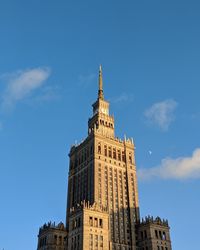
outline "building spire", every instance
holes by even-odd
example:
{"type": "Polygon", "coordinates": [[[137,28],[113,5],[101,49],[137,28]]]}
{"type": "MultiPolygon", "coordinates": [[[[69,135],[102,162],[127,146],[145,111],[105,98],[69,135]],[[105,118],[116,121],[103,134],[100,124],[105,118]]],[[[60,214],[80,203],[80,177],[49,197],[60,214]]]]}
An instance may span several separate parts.
{"type": "Polygon", "coordinates": [[[102,71],[102,67],[100,64],[99,71],[99,86],[98,95],[98,99],[102,99],[103,100],[104,99],[103,90],[103,86],[102,71]]]}

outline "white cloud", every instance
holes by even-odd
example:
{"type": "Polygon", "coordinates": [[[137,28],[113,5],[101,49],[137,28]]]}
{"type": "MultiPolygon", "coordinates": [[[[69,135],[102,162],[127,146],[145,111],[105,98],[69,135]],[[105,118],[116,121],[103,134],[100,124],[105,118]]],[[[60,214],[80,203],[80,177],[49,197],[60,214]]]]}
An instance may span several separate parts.
{"type": "Polygon", "coordinates": [[[170,158],[166,158],[162,160],[160,165],[158,166],[147,169],[139,169],[138,173],[138,177],[142,180],[150,179],[154,178],[169,179],[179,179],[200,178],[200,148],[198,148],[193,152],[192,156],[186,157],[181,157],[174,159],[170,158]]]}
{"type": "Polygon", "coordinates": [[[27,97],[28,96],[35,90],[42,86],[50,75],[50,69],[48,68],[33,68],[35,69],[31,69],[22,71],[18,71],[12,74],[8,74],[2,78],[6,81],[7,85],[2,97],[1,108],[5,111],[12,109],[17,102],[27,97]]]}
{"type": "Polygon", "coordinates": [[[147,119],[148,122],[152,124],[159,126],[162,130],[167,131],[172,121],[175,119],[174,112],[177,106],[177,102],[172,99],[169,99],[167,100],[153,104],[151,107],[146,110],[144,114],[147,119]]]}

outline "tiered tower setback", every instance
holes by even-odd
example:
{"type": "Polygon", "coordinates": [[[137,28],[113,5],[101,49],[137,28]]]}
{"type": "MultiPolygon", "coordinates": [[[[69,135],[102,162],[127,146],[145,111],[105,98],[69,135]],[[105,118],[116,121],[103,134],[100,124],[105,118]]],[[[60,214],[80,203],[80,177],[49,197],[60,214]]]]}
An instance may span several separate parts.
{"type": "Polygon", "coordinates": [[[104,100],[103,88],[102,71],[100,66],[99,77],[99,87],[97,99],[93,105],[93,115],[88,122],[88,136],[81,144],[72,147],[69,154],[70,160],[70,165],[68,191],[67,228],[69,223],[70,215],[70,208],[75,207],[83,201],[87,202],[91,205],[95,204],[107,208],[109,217],[109,249],[121,247],[125,247],[125,249],[136,247],[136,240],[135,227],[137,222],[139,222],[139,209],[137,185],[136,171],[133,140],[129,139],[121,140],[115,137],[114,128],[115,128],[114,117],[109,114],[109,103],[104,100]]]}
{"type": "MultiPolygon", "coordinates": [[[[109,103],[104,98],[102,69],[100,66],[99,73],[99,85],[97,99],[92,106],[93,110],[92,116],[88,121],[88,135],[86,139],[79,144],[71,147],[69,154],[70,161],[69,165],[68,186],[68,192],[66,218],[66,225],[63,229],[63,234],[65,235],[64,248],[59,248],[59,246],[47,245],[38,243],[38,250],[105,250],[171,250],[171,245],[168,225],[159,219],[147,219],[140,222],[137,180],[135,158],[135,148],[133,139],[129,138],[120,139],[115,136],[115,126],[114,117],[110,115],[109,108],[109,103]],[[161,232],[162,239],[158,237],[161,232]]],[[[43,240],[44,236],[52,239],[52,228],[50,227],[39,232],[39,242],[51,242],[43,240]]],[[[57,229],[55,229],[54,239],[60,237],[57,229]]]]}

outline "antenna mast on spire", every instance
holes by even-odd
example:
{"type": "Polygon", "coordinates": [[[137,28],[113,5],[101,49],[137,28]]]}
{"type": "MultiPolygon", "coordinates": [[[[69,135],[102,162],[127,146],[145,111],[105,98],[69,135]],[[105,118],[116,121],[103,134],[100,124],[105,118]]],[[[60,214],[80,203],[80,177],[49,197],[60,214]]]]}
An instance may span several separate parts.
{"type": "Polygon", "coordinates": [[[99,86],[98,95],[98,99],[100,99],[104,100],[103,90],[103,86],[102,71],[102,67],[100,64],[99,71],[99,86]]]}

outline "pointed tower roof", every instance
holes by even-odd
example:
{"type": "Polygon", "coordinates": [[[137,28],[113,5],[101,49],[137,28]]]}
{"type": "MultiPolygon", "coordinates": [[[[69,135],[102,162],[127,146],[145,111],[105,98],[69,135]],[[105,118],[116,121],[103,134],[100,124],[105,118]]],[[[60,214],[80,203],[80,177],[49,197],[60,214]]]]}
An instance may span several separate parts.
{"type": "Polygon", "coordinates": [[[102,71],[102,67],[100,64],[99,71],[99,86],[98,95],[98,99],[104,100],[103,90],[103,86],[102,71]]]}

